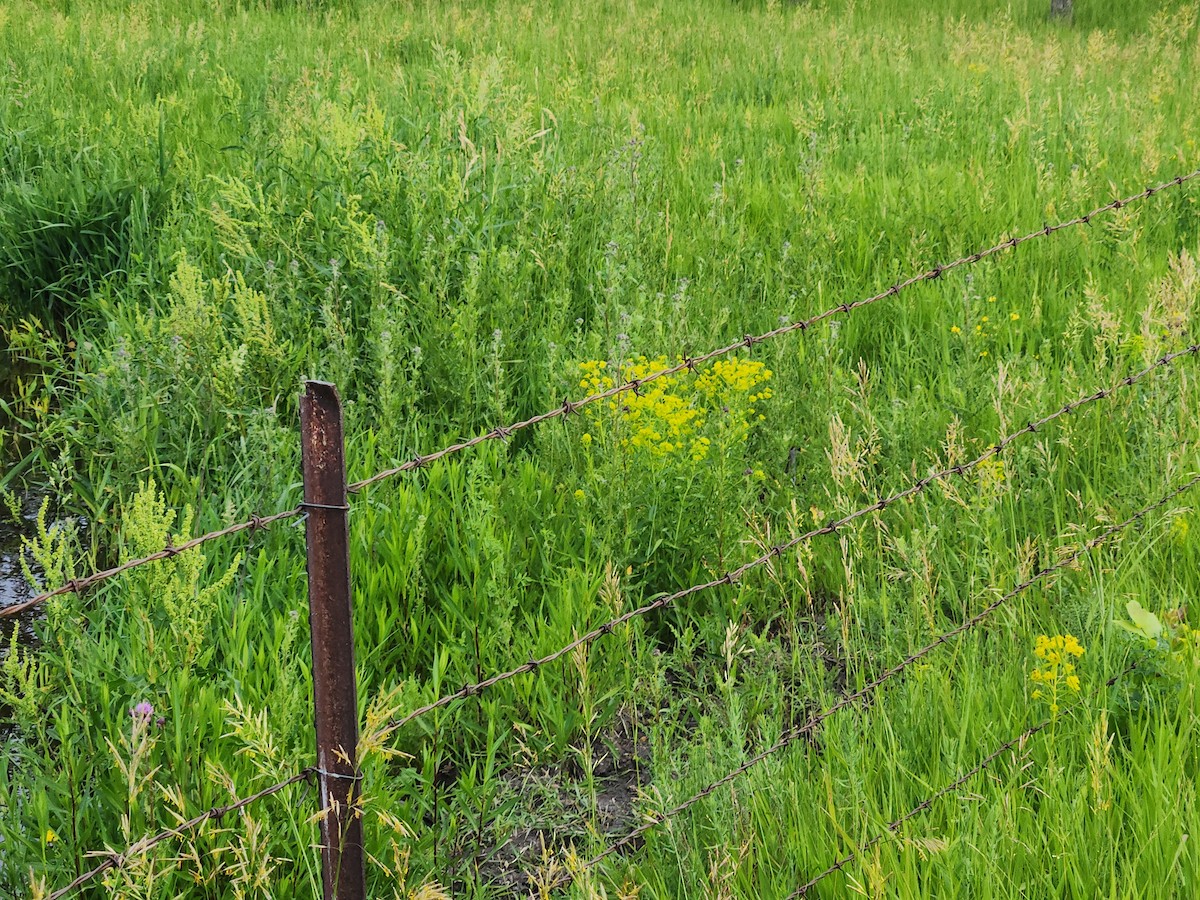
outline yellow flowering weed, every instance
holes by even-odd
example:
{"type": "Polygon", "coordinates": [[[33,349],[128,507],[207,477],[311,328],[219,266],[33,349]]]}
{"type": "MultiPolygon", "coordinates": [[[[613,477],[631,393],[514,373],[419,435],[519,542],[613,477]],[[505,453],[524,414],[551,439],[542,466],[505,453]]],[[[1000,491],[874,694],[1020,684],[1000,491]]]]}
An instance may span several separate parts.
{"type": "MultiPolygon", "coordinates": [[[[645,453],[652,458],[700,461],[706,458],[718,430],[729,442],[746,440],[752,425],[763,418],[756,406],[773,395],[764,384],[773,374],[763,363],[734,357],[717,361],[689,385],[686,376],[676,374],[659,377],[634,390],[609,399],[607,411],[618,416],[617,440],[622,449],[645,453]],[[711,438],[705,431],[715,432],[711,438]]],[[[665,356],[653,358],[639,356],[613,366],[601,359],[579,363],[580,387],[591,393],[602,393],[621,383],[642,379],[671,365],[665,356]]],[[[594,404],[584,409],[594,427],[580,439],[588,447],[605,425],[604,409],[594,404]]]]}
{"type": "Polygon", "coordinates": [[[1059,714],[1063,696],[1078,694],[1081,689],[1081,682],[1076,670],[1075,661],[1084,655],[1085,649],[1075,637],[1069,634],[1049,636],[1042,634],[1035,639],[1034,655],[1039,661],[1030,673],[1030,681],[1037,685],[1031,694],[1031,700],[1047,702],[1051,716],[1059,714]]]}

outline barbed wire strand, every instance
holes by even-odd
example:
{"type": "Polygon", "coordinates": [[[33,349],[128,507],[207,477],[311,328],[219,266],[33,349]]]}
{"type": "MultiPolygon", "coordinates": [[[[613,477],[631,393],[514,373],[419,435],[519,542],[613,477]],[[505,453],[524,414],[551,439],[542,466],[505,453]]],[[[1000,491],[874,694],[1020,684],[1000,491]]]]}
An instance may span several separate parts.
{"type": "Polygon", "coordinates": [[[844,314],[896,295],[915,284],[939,278],[942,274],[965,265],[970,265],[1039,237],[1047,236],[1068,228],[1089,224],[1093,218],[1147,198],[1168,188],[1179,186],[1200,176],[1199,169],[1124,198],[1116,199],[1085,214],[1003,241],[988,248],[933,267],[911,276],[870,297],[837,305],[810,318],[787,324],[757,335],[748,335],[723,347],[695,356],[685,356],[679,363],[621,383],[574,401],[567,400],[561,406],[526,419],[502,426],[429,454],[419,456],[350,485],[348,489],[351,494],[399,474],[424,467],[442,458],[488,441],[505,439],[515,432],[573,413],[583,407],[630,391],[637,392],[646,384],[696,367],[705,362],[795,331],[806,331],[811,327],[840,313],[844,314]]]}
{"type": "Polygon", "coordinates": [[[1200,343],[1164,356],[1137,373],[1127,376],[1108,387],[1079,398],[1009,434],[971,461],[946,468],[928,475],[902,490],[876,502],[770,548],[766,552],[717,578],[668,594],[611,619],[551,653],[462,688],[414,710],[392,723],[391,728],[397,729],[424,715],[482,692],[498,684],[551,663],[574,650],[612,632],[618,626],[670,605],[687,596],[724,585],[731,585],[748,571],[765,564],[795,546],[825,534],[829,534],[862,517],[884,510],[906,498],[920,493],[934,483],[954,475],[962,476],[987,460],[1002,453],[1009,445],[1025,434],[1035,432],[1043,426],[1090,403],[1107,398],[1120,389],[1135,384],[1157,369],[1170,365],[1180,357],[1200,353],[1200,343]]]}
{"type": "Polygon", "coordinates": [[[1007,751],[1018,745],[1023,745],[1030,738],[1050,725],[1049,719],[1031,727],[1018,736],[1006,742],[953,782],[931,795],[900,817],[888,824],[883,831],[838,860],[795,890],[784,900],[794,900],[805,895],[824,878],[842,869],[870,848],[883,841],[887,836],[896,834],[905,823],[928,809],[941,798],[956,791],[1007,751]]]}
{"type": "MultiPolygon", "coordinates": [[[[756,335],[747,335],[738,341],[697,356],[687,356],[679,363],[574,401],[566,400],[560,407],[506,426],[497,426],[488,432],[382,471],[350,485],[348,491],[353,493],[404,472],[425,467],[438,460],[490,440],[505,439],[513,433],[574,412],[587,405],[630,391],[636,392],[644,385],[687,369],[693,370],[702,363],[798,330],[803,331],[839,313],[844,314],[895,295],[917,283],[938,278],[947,271],[972,264],[1031,240],[1082,224],[1090,225],[1092,219],[1107,212],[1119,209],[1200,177],[1199,169],[1123,198],[1116,199],[1074,218],[1005,240],[988,248],[913,275],[868,298],[840,304],[810,318],[756,335]]],[[[138,567],[173,556],[211,541],[246,530],[267,527],[279,521],[304,514],[304,504],[266,517],[258,516],[199,536],[177,547],[172,546],[82,578],[70,579],[58,588],[41,593],[25,601],[0,609],[0,619],[14,617],[54,597],[74,593],[138,567]]]]}
{"type": "Polygon", "coordinates": [[[678,815],[736,779],[759,763],[783,750],[838,712],[862,699],[939,647],[981,623],[998,608],[1052,574],[1073,565],[1087,553],[1121,531],[1172,501],[1200,482],[1200,475],[1196,475],[1152,504],[1143,508],[1118,524],[1109,527],[1051,566],[1044,567],[956,627],[944,633],[884,672],[858,690],[844,697],[825,711],[812,717],[802,725],[787,731],[773,744],[695,794],[665,812],[651,814],[646,821],[606,848],[603,852],[583,863],[577,872],[564,874],[550,885],[550,889],[566,886],[581,872],[593,867],[638,839],[651,829],[678,815]]]}
{"type": "Polygon", "coordinates": [[[93,856],[104,855],[106,860],[48,896],[46,900],[59,900],[110,869],[120,868],[130,859],[147,853],[155,846],[173,837],[177,837],[209,820],[219,820],[227,814],[238,811],[285,788],[311,777],[316,771],[315,767],[309,767],[288,778],[239,801],[226,805],[212,808],[174,827],[142,839],[119,853],[109,850],[88,854],[93,856]]]}

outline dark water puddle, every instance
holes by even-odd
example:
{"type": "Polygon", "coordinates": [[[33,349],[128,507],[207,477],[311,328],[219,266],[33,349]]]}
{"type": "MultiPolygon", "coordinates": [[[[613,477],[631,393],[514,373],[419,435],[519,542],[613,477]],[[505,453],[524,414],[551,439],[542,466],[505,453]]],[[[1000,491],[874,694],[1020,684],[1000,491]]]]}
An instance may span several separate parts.
{"type": "MultiPolygon", "coordinates": [[[[0,506],[0,609],[22,602],[33,596],[35,591],[26,578],[21,562],[23,539],[35,532],[41,497],[32,493],[22,495],[20,517],[15,521],[6,506],[0,506]]],[[[14,618],[0,619],[0,664],[9,655],[14,624],[17,630],[17,642],[31,647],[36,641],[34,623],[41,614],[36,607],[14,618]]],[[[0,752],[11,753],[16,747],[11,743],[21,738],[14,724],[10,709],[0,705],[0,752]]],[[[0,837],[0,872],[4,869],[3,841],[0,837]]],[[[16,810],[7,810],[9,815],[16,810]]]]}
{"type": "MultiPolygon", "coordinates": [[[[33,534],[41,498],[33,493],[22,497],[21,520],[14,522],[7,509],[0,509],[0,596],[0,609],[23,602],[34,595],[34,591],[26,579],[21,563],[22,544],[23,538],[33,534]]],[[[7,654],[12,632],[12,622],[18,629],[18,641],[28,645],[34,643],[35,635],[33,624],[40,614],[37,609],[29,610],[13,619],[0,620],[3,626],[0,631],[3,640],[0,644],[0,660],[7,654]]]]}

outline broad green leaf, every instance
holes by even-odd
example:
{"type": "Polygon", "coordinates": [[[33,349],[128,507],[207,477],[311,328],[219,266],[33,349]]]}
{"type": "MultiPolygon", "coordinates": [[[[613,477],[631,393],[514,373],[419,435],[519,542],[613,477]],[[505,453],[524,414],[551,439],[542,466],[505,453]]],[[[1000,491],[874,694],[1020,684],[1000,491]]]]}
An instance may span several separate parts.
{"type": "Polygon", "coordinates": [[[1161,636],[1163,629],[1158,617],[1153,613],[1143,608],[1138,600],[1131,600],[1127,605],[1127,612],[1134,625],[1137,632],[1152,640],[1156,640],[1161,636]]]}

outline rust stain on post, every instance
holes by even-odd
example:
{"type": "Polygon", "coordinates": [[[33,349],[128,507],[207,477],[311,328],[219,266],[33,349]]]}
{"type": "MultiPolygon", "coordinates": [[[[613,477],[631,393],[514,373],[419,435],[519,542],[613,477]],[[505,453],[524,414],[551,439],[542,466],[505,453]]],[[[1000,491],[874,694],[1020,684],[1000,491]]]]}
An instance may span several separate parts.
{"type": "Polygon", "coordinates": [[[342,411],[336,387],[326,382],[308,381],[301,402],[301,434],[313,666],[315,721],[320,795],[324,900],[365,900],[365,869],[361,819],[355,815],[354,806],[360,792],[356,753],[358,723],[352,619],[347,494],[342,411]]]}

